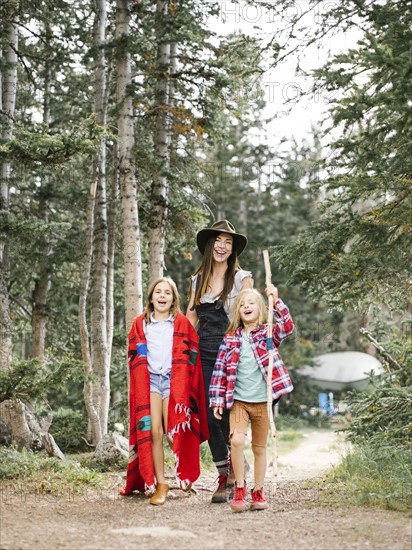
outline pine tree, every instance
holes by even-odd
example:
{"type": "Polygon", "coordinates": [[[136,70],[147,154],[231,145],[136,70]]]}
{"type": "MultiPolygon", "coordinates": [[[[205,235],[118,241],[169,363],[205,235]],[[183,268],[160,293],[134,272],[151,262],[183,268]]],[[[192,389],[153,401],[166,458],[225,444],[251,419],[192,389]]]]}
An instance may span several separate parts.
{"type": "MultiPolygon", "coordinates": [[[[0,84],[1,139],[6,142],[11,140],[13,135],[14,118],[17,90],[17,72],[18,38],[16,19],[17,19],[18,1],[5,3],[1,10],[2,20],[0,35],[1,41],[0,50],[4,56],[0,84]]],[[[9,264],[9,246],[2,236],[0,243],[0,370],[6,370],[10,368],[12,355],[12,329],[10,313],[10,300],[8,288],[9,264]]],[[[11,175],[11,163],[5,160],[1,166],[0,211],[3,218],[9,214],[9,191],[11,175]]]]}
{"type": "Polygon", "coordinates": [[[279,261],[290,271],[292,283],[307,285],[315,295],[324,299],[333,307],[360,307],[371,302],[388,305],[391,309],[407,307],[410,286],[412,194],[411,189],[412,173],[410,136],[412,128],[410,103],[412,66],[410,52],[412,14],[408,1],[388,1],[380,3],[349,2],[343,7],[336,6],[329,14],[329,26],[337,22],[345,14],[353,24],[356,17],[361,23],[362,35],[356,46],[330,59],[325,66],[314,72],[317,91],[333,93],[328,126],[341,136],[330,138],[331,152],[321,166],[323,178],[319,183],[327,191],[320,219],[314,222],[308,232],[290,245],[284,247],[278,255],[279,261]]]}

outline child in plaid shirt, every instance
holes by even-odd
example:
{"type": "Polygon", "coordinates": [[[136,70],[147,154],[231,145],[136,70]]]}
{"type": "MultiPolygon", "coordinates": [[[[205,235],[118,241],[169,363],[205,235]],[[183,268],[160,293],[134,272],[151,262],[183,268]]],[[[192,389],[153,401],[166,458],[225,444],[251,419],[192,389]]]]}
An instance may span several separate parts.
{"type": "MultiPolygon", "coordinates": [[[[219,350],[212,377],[209,392],[210,404],[217,419],[221,418],[224,409],[230,409],[230,426],[231,460],[236,479],[235,493],[231,503],[231,509],[235,512],[241,512],[247,509],[243,454],[247,431],[248,422],[251,421],[252,439],[252,448],[254,456],[254,487],[251,492],[252,501],[250,510],[260,510],[268,507],[263,488],[266,469],[266,448],[269,425],[269,417],[267,407],[267,375],[269,356],[267,348],[266,305],[262,295],[255,289],[245,289],[240,292],[234,305],[233,318],[219,350]]],[[[269,284],[265,294],[273,296],[274,304],[273,341],[275,345],[272,381],[273,402],[294,389],[291,380],[278,351],[278,347],[283,339],[292,333],[294,329],[293,321],[285,304],[278,297],[276,286],[269,284]]]]}

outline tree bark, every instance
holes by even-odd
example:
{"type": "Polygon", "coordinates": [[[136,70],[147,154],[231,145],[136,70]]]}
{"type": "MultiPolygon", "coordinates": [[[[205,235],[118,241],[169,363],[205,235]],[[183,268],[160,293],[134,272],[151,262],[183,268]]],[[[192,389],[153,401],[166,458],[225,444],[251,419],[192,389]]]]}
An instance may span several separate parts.
{"type": "MultiPolygon", "coordinates": [[[[49,263],[49,259],[51,252],[50,240],[46,234],[42,239],[38,272],[32,296],[33,309],[32,310],[32,337],[31,356],[45,360],[45,354],[47,323],[48,316],[47,311],[47,303],[48,295],[51,285],[51,269],[49,263]]],[[[48,128],[50,121],[50,68],[46,66],[45,73],[43,115],[43,125],[48,128]]],[[[47,226],[48,220],[48,200],[47,196],[48,180],[48,176],[44,175],[42,182],[42,186],[39,204],[39,217],[47,226]]],[[[49,41],[51,35],[51,31],[47,21],[45,31],[47,41],[49,41]]]]}
{"type": "MultiPolygon", "coordinates": [[[[93,440],[93,444],[97,444],[100,439],[107,431],[110,396],[110,364],[108,360],[107,319],[107,283],[108,261],[108,232],[107,209],[106,172],[106,138],[101,138],[100,149],[94,163],[95,171],[94,178],[96,182],[96,198],[94,210],[94,236],[91,302],[91,348],[92,370],[96,378],[94,395],[95,403],[100,419],[100,432],[98,440],[93,440]]],[[[94,43],[97,53],[96,67],[94,72],[95,80],[95,111],[98,124],[102,126],[106,126],[107,96],[107,70],[104,46],[107,17],[106,12],[106,0],[95,0],[95,26],[94,43]]]]}
{"type": "Polygon", "coordinates": [[[134,131],[132,98],[128,90],[131,83],[131,76],[130,55],[127,50],[129,33],[129,0],[116,0],[117,10],[116,33],[117,48],[116,57],[117,81],[117,100],[119,107],[118,116],[119,158],[118,163],[123,233],[124,281],[126,331],[130,329],[135,317],[142,312],[142,286],[140,230],[137,203],[135,168],[133,149],[135,144],[134,131]]]}
{"type": "Polygon", "coordinates": [[[111,189],[111,195],[110,204],[108,210],[108,258],[107,281],[107,331],[108,353],[108,361],[111,365],[112,346],[114,329],[114,275],[115,271],[114,267],[115,251],[115,239],[116,217],[118,194],[119,189],[118,178],[118,172],[116,170],[110,178],[112,182],[111,189]]]}
{"type": "MultiPolygon", "coordinates": [[[[37,357],[43,360],[45,359],[45,352],[47,325],[48,314],[47,313],[47,301],[48,295],[51,285],[49,260],[48,259],[50,252],[50,245],[47,237],[43,237],[42,253],[38,269],[38,274],[33,291],[32,296],[33,307],[32,314],[32,336],[31,357],[37,357]]],[[[41,197],[39,208],[43,220],[46,224],[48,220],[47,204],[47,200],[41,197]]]]}
{"type": "Polygon", "coordinates": [[[64,459],[64,455],[56,443],[52,435],[43,429],[38,422],[31,408],[19,399],[10,399],[0,403],[0,420],[7,429],[10,440],[10,444],[14,445],[19,449],[25,448],[33,450],[40,450],[44,448],[49,456],[64,459]]]}
{"type": "MultiPolygon", "coordinates": [[[[17,84],[17,64],[18,38],[17,25],[11,16],[6,28],[6,36],[4,52],[4,66],[3,78],[0,82],[0,111],[2,115],[2,125],[1,137],[3,141],[11,140],[13,135],[14,118],[17,84]]],[[[7,285],[9,271],[8,244],[1,236],[0,241],[0,370],[6,370],[10,368],[12,356],[12,325],[10,315],[10,302],[7,285]]],[[[9,183],[11,171],[11,163],[4,162],[1,167],[0,200],[0,212],[6,215],[9,211],[9,183]]]]}
{"type": "Polygon", "coordinates": [[[80,338],[82,357],[85,367],[85,380],[83,390],[83,395],[89,422],[89,429],[88,438],[92,441],[98,441],[101,433],[100,418],[94,397],[94,390],[92,378],[92,367],[88,326],[87,319],[87,305],[93,249],[94,208],[96,191],[96,182],[93,182],[91,186],[88,207],[85,240],[85,255],[83,263],[83,271],[80,285],[79,308],[79,318],[80,338]]]}
{"type": "Polygon", "coordinates": [[[156,35],[158,43],[157,58],[157,80],[155,98],[156,96],[156,121],[154,143],[155,166],[152,176],[151,199],[151,214],[148,226],[149,250],[149,280],[153,280],[163,275],[165,264],[164,258],[165,252],[165,229],[168,212],[169,190],[170,146],[171,94],[171,44],[163,42],[162,36],[164,32],[163,19],[167,12],[169,4],[169,0],[158,0],[156,14],[156,35]]]}

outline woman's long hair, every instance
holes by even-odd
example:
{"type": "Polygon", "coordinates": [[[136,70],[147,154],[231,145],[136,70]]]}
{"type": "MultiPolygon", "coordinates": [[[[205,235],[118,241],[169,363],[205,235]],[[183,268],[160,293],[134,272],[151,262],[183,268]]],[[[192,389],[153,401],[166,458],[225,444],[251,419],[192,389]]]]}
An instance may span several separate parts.
{"type": "Polygon", "coordinates": [[[265,301],[261,293],[257,290],[253,288],[246,288],[241,291],[236,297],[235,302],[233,306],[233,317],[231,322],[227,330],[227,333],[231,332],[232,334],[239,326],[243,326],[240,314],[240,308],[242,302],[248,294],[252,294],[256,296],[258,305],[259,313],[257,327],[265,324],[267,320],[267,310],[265,301]]]}
{"type": "Polygon", "coordinates": [[[174,281],[169,277],[160,277],[152,282],[149,287],[145,310],[144,311],[146,324],[151,322],[150,315],[154,311],[154,307],[152,301],[154,292],[156,287],[159,283],[163,282],[167,283],[171,287],[173,298],[172,306],[170,311],[173,317],[176,318],[177,314],[181,312],[180,305],[180,298],[177,287],[174,281]]]}
{"type": "MultiPolygon", "coordinates": [[[[201,264],[194,274],[196,275],[200,274],[200,281],[197,281],[194,301],[194,305],[196,306],[200,305],[200,299],[207,291],[212,273],[213,269],[213,253],[216,237],[212,236],[207,240],[204,251],[201,264]]],[[[236,250],[233,248],[232,252],[227,261],[228,265],[225,273],[223,289],[219,296],[216,296],[224,305],[234,285],[235,275],[236,272],[240,267],[238,263],[236,250]]]]}

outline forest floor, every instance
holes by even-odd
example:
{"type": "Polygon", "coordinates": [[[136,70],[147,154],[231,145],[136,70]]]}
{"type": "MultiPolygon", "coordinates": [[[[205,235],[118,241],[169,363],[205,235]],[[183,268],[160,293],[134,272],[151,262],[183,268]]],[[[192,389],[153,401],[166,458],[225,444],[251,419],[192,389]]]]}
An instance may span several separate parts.
{"type": "MultiPolygon", "coordinates": [[[[118,493],[125,483],[120,474],[110,474],[111,488],[106,490],[89,490],[83,494],[62,497],[28,494],[23,495],[4,488],[1,497],[0,550],[7,550],[130,550],[138,548],[151,550],[196,549],[200,550],[239,549],[325,550],[368,549],[409,550],[412,544],[411,519],[402,513],[366,507],[331,506],[320,502],[321,492],[326,489],[319,479],[322,473],[340,460],[345,449],[337,434],[331,431],[316,431],[308,433],[298,449],[279,456],[276,492],[267,484],[266,492],[270,505],[268,510],[233,514],[228,504],[211,504],[210,499],[215,486],[215,474],[205,472],[195,485],[196,492],[187,494],[176,488],[171,480],[172,489],[164,506],[151,506],[146,495],[120,497],[118,493]]],[[[251,471],[248,476],[251,484],[253,479],[251,471]]]]}

